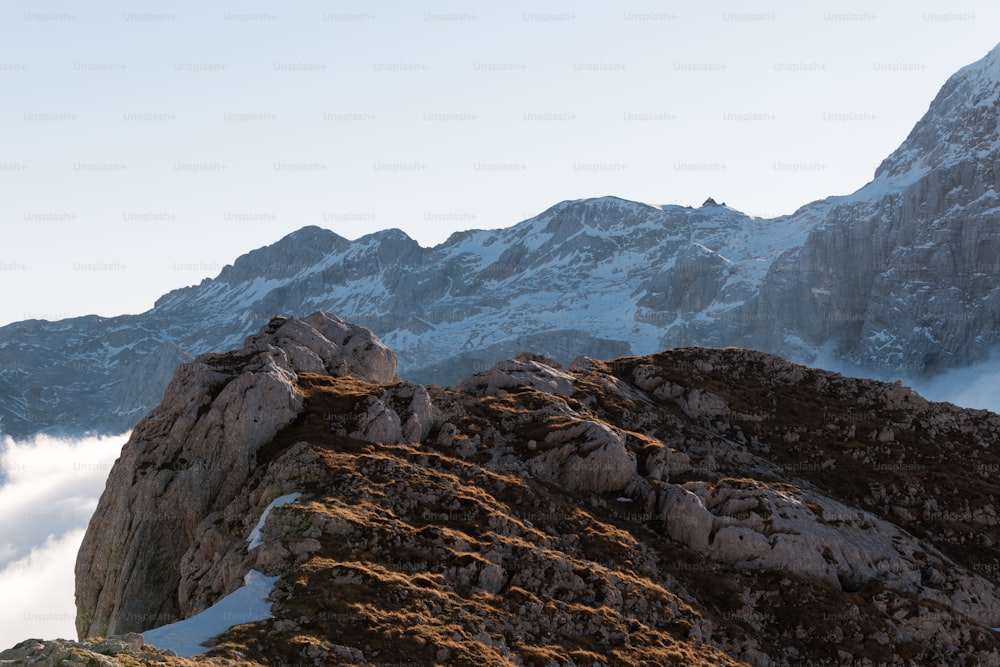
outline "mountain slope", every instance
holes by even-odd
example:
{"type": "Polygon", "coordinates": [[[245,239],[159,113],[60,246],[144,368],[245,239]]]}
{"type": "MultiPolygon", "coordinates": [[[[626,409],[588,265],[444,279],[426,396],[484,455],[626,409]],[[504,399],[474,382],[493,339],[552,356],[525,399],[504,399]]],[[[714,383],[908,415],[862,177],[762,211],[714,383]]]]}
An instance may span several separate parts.
{"type": "Polygon", "coordinates": [[[850,196],[829,198],[772,221],[750,217],[709,200],[702,207],[654,206],[610,197],[563,202],[508,229],[460,231],[435,248],[423,248],[399,230],[387,230],[349,241],[327,230],[309,226],[238,259],[213,279],[166,294],[145,314],[109,318],[87,317],[56,322],[26,321],[0,328],[0,426],[9,435],[24,436],[40,431],[124,431],[155,404],[173,365],[209,350],[233,348],[276,313],[336,312],[377,332],[398,353],[401,376],[423,383],[447,384],[528,348],[567,362],[579,353],[604,358],[694,344],[746,346],[809,362],[826,355],[878,374],[916,378],[985,358],[1000,336],[1000,251],[997,182],[1000,55],[996,50],[951,77],[902,146],[881,164],[873,181],[850,196]]]}
{"type": "Polygon", "coordinates": [[[563,664],[843,664],[855,661],[1000,665],[1000,562],[996,555],[1000,416],[927,402],[904,386],[849,378],[746,350],[690,348],[605,362],[582,358],[568,369],[545,357],[524,354],[445,389],[398,381],[392,356],[369,332],[319,312],[303,320],[275,318],[238,351],[206,355],[179,370],[161,405],[138,426],[115,466],[76,563],[80,636],[138,631],[196,615],[240,588],[251,571],[273,579],[271,619],[235,622],[204,659],[209,664],[563,664]]]}
{"type": "Polygon", "coordinates": [[[860,366],[912,376],[939,372],[980,358],[997,345],[1000,334],[1000,181],[996,165],[1000,157],[1000,46],[978,62],[964,68],[950,78],[900,148],[880,165],[872,182],[850,197],[831,199],[805,208],[817,209],[823,221],[811,230],[805,242],[775,261],[757,295],[744,311],[744,319],[757,323],[739,342],[799,357],[825,345],[860,366]]]}
{"type": "Polygon", "coordinates": [[[458,233],[437,248],[425,249],[397,229],[381,232],[349,242],[328,231],[309,226],[239,259],[215,279],[162,296],[151,311],[137,316],[23,322],[0,329],[0,413],[5,433],[20,436],[47,429],[124,431],[157,402],[174,365],[210,349],[233,347],[276,312],[307,313],[319,309],[341,312],[378,332],[399,351],[401,373],[424,382],[451,383],[474,368],[483,368],[528,346],[567,360],[583,353],[606,357],[658,350],[665,337],[686,342],[717,340],[708,313],[728,311],[749,297],[772,259],[804,237],[804,226],[790,223],[762,242],[759,221],[723,207],[655,207],[613,198],[566,202],[509,229],[458,233]]]}

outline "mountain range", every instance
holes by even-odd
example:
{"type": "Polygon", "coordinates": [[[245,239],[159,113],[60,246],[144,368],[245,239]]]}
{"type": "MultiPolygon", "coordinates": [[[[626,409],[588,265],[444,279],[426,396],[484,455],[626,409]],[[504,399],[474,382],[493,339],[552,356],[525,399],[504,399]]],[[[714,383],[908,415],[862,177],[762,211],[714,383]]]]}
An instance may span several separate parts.
{"type": "Polygon", "coordinates": [[[400,230],[385,230],[351,241],[323,228],[307,227],[241,257],[214,278],[165,294],[148,313],[112,317],[89,316],[58,321],[25,320],[0,329],[0,426],[8,435],[23,437],[39,432],[120,432],[131,427],[158,402],[175,366],[211,349],[232,349],[275,314],[302,315],[323,309],[370,328],[398,353],[401,376],[416,382],[446,385],[526,348],[566,363],[580,353],[599,358],[648,353],[684,345],[735,346],[772,352],[804,363],[830,358],[876,374],[920,378],[986,358],[1000,336],[1000,197],[998,193],[1000,48],[951,76],[902,145],[878,167],[872,181],[853,194],[812,202],[790,215],[769,219],[751,217],[710,200],[698,208],[651,205],[609,197],[561,202],[535,217],[505,229],[463,231],[434,248],[424,248],[400,230]]]}

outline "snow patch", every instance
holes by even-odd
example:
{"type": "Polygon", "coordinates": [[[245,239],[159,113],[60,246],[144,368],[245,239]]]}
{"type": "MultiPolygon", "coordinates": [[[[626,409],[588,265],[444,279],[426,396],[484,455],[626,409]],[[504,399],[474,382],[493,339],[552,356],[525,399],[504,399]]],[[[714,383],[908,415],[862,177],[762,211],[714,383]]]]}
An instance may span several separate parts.
{"type": "Polygon", "coordinates": [[[248,545],[248,551],[257,548],[263,543],[261,535],[261,531],[268,516],[272,509],[291,503],[301,497],[301,493],[291,493],[279,497],[275,499],[266,507],[257,523],[251,532],[247,539],[248,545]]]}
{"type": "Polygon", "coordinates": [[[204,653],[211,648],[207,643],[236,625],[258,621],[271,617],[271,603],[267,599],[273,590],[277,577],[267,577],[255,570],[250,570],[244,577],[244,586],[221,599],[211,607],[190,618],[170,624],[142,633],[145,642],[157,648],[173,650],[182,657],[190,657],[204,653]]]}

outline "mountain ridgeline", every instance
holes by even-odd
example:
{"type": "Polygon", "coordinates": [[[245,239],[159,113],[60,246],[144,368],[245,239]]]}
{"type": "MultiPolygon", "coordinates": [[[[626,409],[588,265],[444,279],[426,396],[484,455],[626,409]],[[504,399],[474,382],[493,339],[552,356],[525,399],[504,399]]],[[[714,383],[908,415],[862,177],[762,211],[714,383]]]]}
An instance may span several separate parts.
{"type": "Polygon", "coordinates": [[[854,194],[821,200],[776,219],[753,218],[709,200],[702,207],[656,206],[609,197],[562,202],[535,217],[505,229],[461,231],[434,248],[424,248],[399,230],[382,231],[351,241],[318,227],[307,227],[241,257],[213,279],[165,294],[146,314],[104,318],[92,316],[54,322],[24,321],[0,328],[0,424],[6,434],[23,437],[39,431],[123,431],[155,406],[176,365],[211,349],[231,349],[278,313],[301,315],[325,309],[372,329],[398,353],[401,377],[421,383],[449,384],[526,348],[566,362],[581,353],[602,359],[690,345],[756,348],[808,363],[823,355],[873,372],[916,379],[985,358],[1000,337],[1000,185],[998,123],[1000,103],[1000,49],[951,76],[901,147],[879,166],[872,181],[854,194]]]}

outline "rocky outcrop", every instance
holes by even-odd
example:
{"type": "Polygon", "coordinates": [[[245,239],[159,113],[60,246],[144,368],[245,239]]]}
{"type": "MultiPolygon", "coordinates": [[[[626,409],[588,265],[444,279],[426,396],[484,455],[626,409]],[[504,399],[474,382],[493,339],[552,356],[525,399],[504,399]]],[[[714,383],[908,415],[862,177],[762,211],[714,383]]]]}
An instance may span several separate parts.
{"type": "Polygon", "coordinates": [[[432,664],[869,664],[903,655],[916,664],[1000,664],[1000,559],[996,557],[1000,420],[996,415],[928,402],[903,385],[860,380],[806,368],[765,353],[733,349],[688,348],[606,362],[581,357],[568,367],[542,355],[520,354],[447,389],[398,381],[388,351],[366,331],[320,313],[301,320],[275,319],[237,352],[202,357],[179,370],[160,407],[141,424],[118,460],[77,563],[80,636],[146,629],[204,611],[237,588],[251,569],[276,579],[271,618],[233,626],[200,661],[230,665],[427,663],[432,664]]]}
{"type": "Polygon", "coordinates": [[[77,560],[78,632],[85,637],[148,629],[192,610],[177,595],[182,560],[204,518],[221,511],[240,493],[256,465],[258,450],[299,416],[304,400],[296,385],[299,374],[321,372],[327,375],[349,375],[374,382],[389,383],[396,381],[394,356],[368,331],[319,312],[303,320],[275,318],[236,352],[204,355],[178,369],[159,406],[135,430],[112,470],[77,560]]]}
{"type": "Polygon", "coordinates": [[[26,640],[7,650],[0,652],[0,666],[7,667],[26,665],[37,667],[114,667],[141,664],[151,664],[179,666],[194,664],[189,661],[178,658],[169,651],[163,651],[145,644],[141,635],[130,634],[91,642],[77,642],[62,640],[26,640]]]}
{"type": "Polygon", "coordinates": [[[949,558],[889,522],[870,513],[853,508],[816,493],[793,486],[786,487],[749,480],[724,479],[713,484],[703,480],[665,487],[658,510],[664,516],[669,536],[712,559],[740,567],[801,573],[847,592],[859,591],[876,582],[888,589],[920,595],[973,618],[978,623],[989,628],[1000,615],[1000,593],[993,584],[971,572],[954,569],[949,558]],[[928,569],[936,574],[929,582],[925,580],[928,569]]]}

